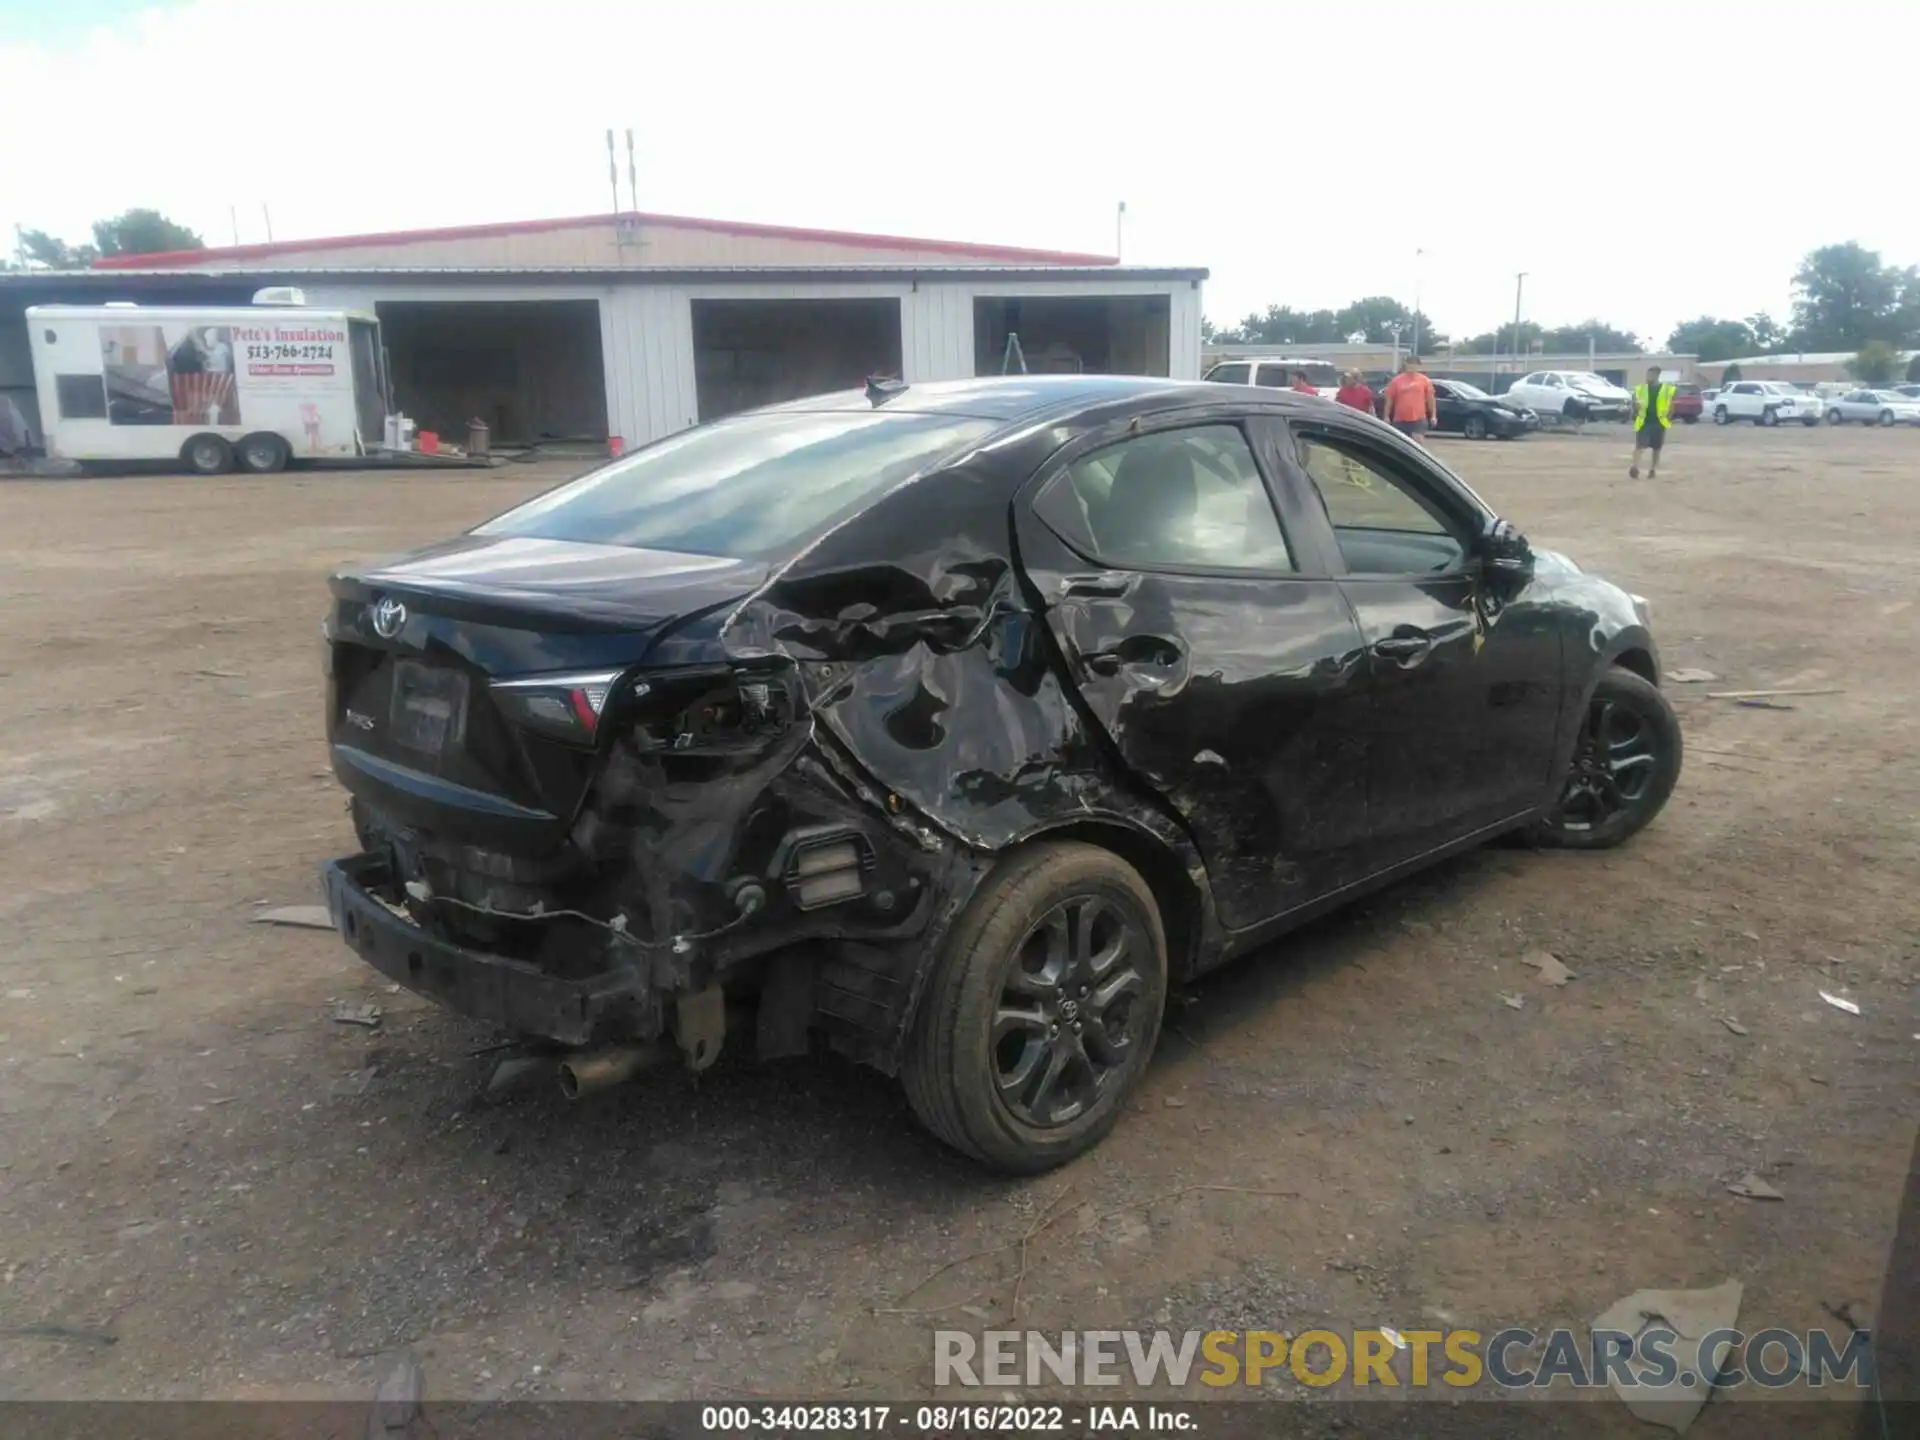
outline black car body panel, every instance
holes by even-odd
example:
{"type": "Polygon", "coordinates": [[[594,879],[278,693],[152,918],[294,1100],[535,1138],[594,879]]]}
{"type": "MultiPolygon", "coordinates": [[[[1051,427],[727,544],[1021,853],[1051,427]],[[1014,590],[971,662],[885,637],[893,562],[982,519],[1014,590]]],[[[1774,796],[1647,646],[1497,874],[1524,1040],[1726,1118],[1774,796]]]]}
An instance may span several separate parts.
{"type": "Polygon", "coordinates": [[[1177,975],[1204,969],[1359,891],[1539,813],[1571,751],[1585,694],[1608,663],[1658,674],[1652,645],[1631,598],[1551,555],[1507,579],[1477,557],[1448,576],[1352,577],[1296,448],[1304,434],[1351,442],[1419,479],[1465,547],[1494,531],[1493,513],[1419,446],[1317,397],[1112,377],[1036,377],[823,397],[759,415],[892,411],[981,417],[992,433],[773,556],[744,561],[476,534],[333,580],[329,735],[366,852],[326,875],[337,923],[350,913],[383,972],[481,1020],[570,1042],[661,1033],[673,997],[717,986],[789,997],[848,1054],[892,1071],[933,955],[995,859],[1043,835],[1092,839],[1133,862],[1161,901],[1177,975]],[[1288,574],[1114,566],[1089,558],[1034,514],[1035,493],[1075,459],[1141,435],[1204,424],[1241,433],[1292,551],[1288,574]],[[498,686],[519,676],[617,670],[591,741],[559,739],[508,717],[498,686]],[[403,707],[402,662],[457,675],[468,744],[420,754],[384,732],[403,707]],[[405,604],[406,619],[384,638],[373,624],[382,599],[405,604]],[[1419,654],[1389,653],[1419,633],[1419,654]]]}

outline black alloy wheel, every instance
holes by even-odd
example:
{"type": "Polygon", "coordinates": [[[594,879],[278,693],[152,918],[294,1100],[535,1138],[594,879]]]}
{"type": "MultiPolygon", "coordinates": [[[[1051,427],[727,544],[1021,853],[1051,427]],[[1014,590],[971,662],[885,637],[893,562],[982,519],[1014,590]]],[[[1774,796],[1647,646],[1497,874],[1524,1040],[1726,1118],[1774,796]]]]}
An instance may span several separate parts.
{"type": "Polygon", "coordinates": [[[994,1073],[999,1100],[1017,1122],[1038,1128],[1058,1126],[1083,1115],[1107,1087],[1123,1077],[1139,1053],[1146,1025],[1143,1000],[1147,986],[1140,967],[1152,944],[1140,919],[1097,895],[1085,895],[1057,904],[1027,935],[1009,959],[992,1033],[994,1073]]]}
{"type": "Polygon", "coordinates": [[[1677,717],[1669,701],[1657,688],[1639,676],[1617,667],[1601,678],[1592,695],[1558,802],[1543,826],[1543,841],[1566,848],[1599,849],[1619,844],[1651,821],[1663,809],[1679,777],[1683,747],[1677,717]]]}
{"type": "Polygon", "coordinates": [[[919,1120],[943,1142],[999,1171],[1038,1174],[1089,1150],[1114,1127],[1150,1061],[1161,1025],[1169,972],[1165,935],[1154,894],[1133,867],[1103,848],[1073,841],[1038,845],[1008,857],[983,881],[942,946],[915,1015],[900,1067],[909,1100],[919,1120]]]}

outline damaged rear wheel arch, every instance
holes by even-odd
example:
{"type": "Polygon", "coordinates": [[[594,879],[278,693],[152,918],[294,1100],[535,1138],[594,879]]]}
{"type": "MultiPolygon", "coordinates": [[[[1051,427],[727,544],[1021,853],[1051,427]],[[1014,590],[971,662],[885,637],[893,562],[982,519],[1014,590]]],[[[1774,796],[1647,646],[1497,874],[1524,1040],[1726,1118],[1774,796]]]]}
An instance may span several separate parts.
{"type": "Polygon", "coordinates": [[[1202,937],[1205,929],[1202,898],[1191,876],[1187,873],[1178,855],[1156,836],[1128,825],[1094,820],[1074,822],[1044,831],[1022,842],[1023,847],[1068,839],[1104,848],[1132,866],[1147,883],[1158,906],[1165,934],[1171,979],[1184,979],[1198,970],[1202,937]]]}

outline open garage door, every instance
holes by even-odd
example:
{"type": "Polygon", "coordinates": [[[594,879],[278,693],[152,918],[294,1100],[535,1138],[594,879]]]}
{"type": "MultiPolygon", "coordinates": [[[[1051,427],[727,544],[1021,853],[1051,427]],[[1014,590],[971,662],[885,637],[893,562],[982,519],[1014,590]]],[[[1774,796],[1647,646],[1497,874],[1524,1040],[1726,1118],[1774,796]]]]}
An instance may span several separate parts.
{"type": "Polygon", "coordinates": [[[485,420],[496,444],[530,444],[545,440],[605,441],[608,425],[598,302],[593,300],[380,302],[377,308],[387,349],[395,406],[427,429],[463,443],[469,421],[485,420]]]}
{"type": "Polygon", "coordinates": [[[697,299],[691,302],[699,420],[704,422],[758,406],[859,386],[876,375],[900,376],[902,351],[900,305],[894,297],[850,299],[742,300],[697,299]]]}
{"type": "Polygon", "coordinates": [[[1170,298],[1164,295],[1094,296],[1079,297],[978,297],[973,304],[977,375],[1000,375],[1006,361],[1009,335],[1016,335],[1029,373],[1103,373],[1166,377],[1170,372],[1170,298]]]}

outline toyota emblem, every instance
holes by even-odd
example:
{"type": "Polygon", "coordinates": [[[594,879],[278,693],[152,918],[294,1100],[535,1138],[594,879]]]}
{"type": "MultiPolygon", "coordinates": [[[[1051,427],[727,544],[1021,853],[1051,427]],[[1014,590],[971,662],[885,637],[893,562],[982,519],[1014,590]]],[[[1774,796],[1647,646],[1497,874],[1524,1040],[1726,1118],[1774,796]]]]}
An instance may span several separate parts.
{"type": "Polygon", "coordinates": [[[392,639],[400,632],[406,623],[407,611],[403,603],[392,597],[381,597],[371,609],[372,627],[378,636],[385,639],[392,639]]]}

